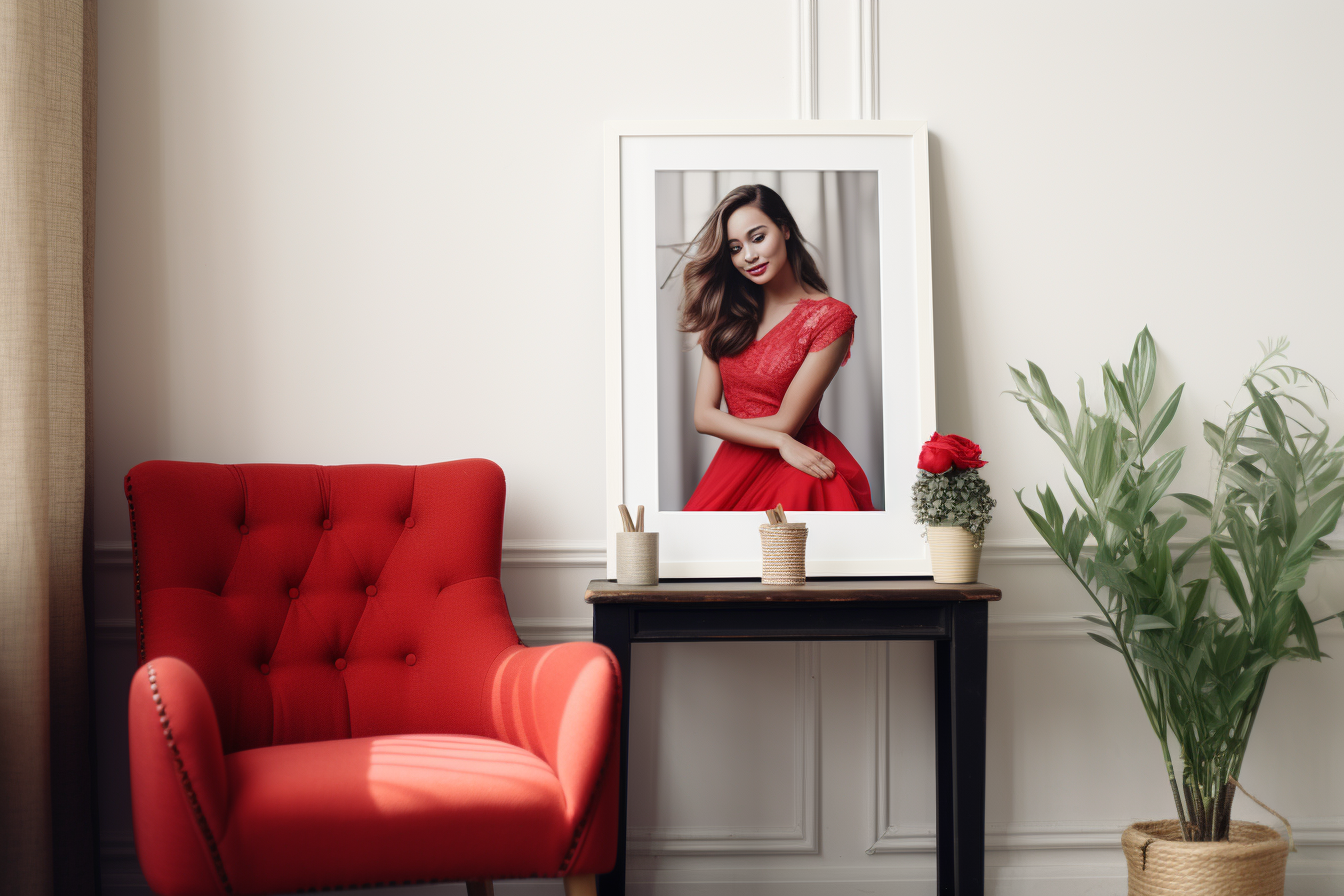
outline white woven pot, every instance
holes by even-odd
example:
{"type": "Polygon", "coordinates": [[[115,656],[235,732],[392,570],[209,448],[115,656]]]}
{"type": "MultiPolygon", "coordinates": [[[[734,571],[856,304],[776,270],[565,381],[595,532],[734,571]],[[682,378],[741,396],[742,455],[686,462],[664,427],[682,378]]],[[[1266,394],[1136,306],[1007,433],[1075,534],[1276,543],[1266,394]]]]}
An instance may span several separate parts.
{"type": "Polygon", "coordinates": [[[928,525],[927,534],[932,564],[933,580],[938,583],[969,583],[977,581],[981,550],[981,546],[974,544],[974,535],[961,525],[928,525]]]}

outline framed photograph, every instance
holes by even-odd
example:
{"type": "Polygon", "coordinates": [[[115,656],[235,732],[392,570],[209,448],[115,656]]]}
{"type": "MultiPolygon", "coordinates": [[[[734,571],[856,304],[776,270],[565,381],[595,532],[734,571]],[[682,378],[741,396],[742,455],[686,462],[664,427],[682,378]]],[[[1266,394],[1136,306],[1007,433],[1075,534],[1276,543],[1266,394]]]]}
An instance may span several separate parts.
{"type": "Polygon", "coordinates": [[[767,509],[782,503],[790,521],[808,523],[807,575],[927,575],[927,547],[911,513],[909,493],[921,444],[936,430],[932,314],[927,131],[922,121],[610,122],[605,129],[606,219],[608,577],[615,577],[615,532],[622,528],[616,505],[645,506],[646,531],[658,531],[662,577],[758,577],[761,569],[760,525],[767,509]]]}

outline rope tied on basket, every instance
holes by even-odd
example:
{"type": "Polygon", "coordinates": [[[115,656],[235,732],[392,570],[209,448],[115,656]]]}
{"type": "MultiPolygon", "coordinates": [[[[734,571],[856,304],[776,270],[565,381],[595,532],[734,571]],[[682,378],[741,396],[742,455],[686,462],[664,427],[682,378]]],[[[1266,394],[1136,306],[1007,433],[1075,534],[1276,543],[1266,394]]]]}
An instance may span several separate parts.
{"type": "Polygon", "coordinates": [[[1293,833],[1291,825],[1286,818],[1249,793],[1237,779],[1229,775],[1228,780],[1238,788],[1244,794],[1263,809],[1269,812],[1281,821],[1284,825],[1288,834],[1289,852],[1296,852],[1293,833]]]}

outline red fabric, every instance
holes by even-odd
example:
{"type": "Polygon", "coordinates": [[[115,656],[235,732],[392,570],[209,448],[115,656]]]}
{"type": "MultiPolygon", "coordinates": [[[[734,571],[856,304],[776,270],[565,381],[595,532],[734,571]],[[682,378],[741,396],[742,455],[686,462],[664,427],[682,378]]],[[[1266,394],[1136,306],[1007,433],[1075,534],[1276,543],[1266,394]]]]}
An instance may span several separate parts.
{"type": "MultiPolygon", "coordinates": [[[[824,455],[837,466],[834,479],[820,480],[786,463],[776,450],[723,441],[685,507],[685,511],[761,511],[782,504],[786,511],[827,510],[874,511],[868,479],[859,464],[836,436],[819,424],[819,401],[794,438],[824,455]]],[[[761,338],[736,355],[718,360],[728,411],[743,420],[776,414],[788,389],[808,353],[821,350],[839,338],[851,339],[856,316],[848,306],[832,297],[800,300],[787,316],[761,338]]],[[[848,348],[842,366],[851,355],[848,348]]]]}
{"type": "Polygon", "coordinates": [[[761,511],[783,504],[785,511],[875,511],[868,481],[860,466],[836,436],[818,423],[803,427],[795,439],[821,453],[835,464],[837,474],[831,480],[818,479],[788,464],[777,451],[725,441],[721,445],[684,509],[688,511],[761,511]]]}
{"type": "Polygon", "coordinates": [[[239,893],[284,893],[301,889],[424,880],[525,877],[556,874],[568,844],[564,795],[552,767],[529,751],[493,739],[458,735],[429,734],[340,739],[243,751],[226,757],[231,814],[224,846],[233,888],[239,893]]]}
{"type": "MultiPolygon", "coordinates": [[[[823,349],[840,337],[851,333],[857,317],[848,306],[832,297],[800,300],[786,316],[762,337],[736,355],[719,359],[719,369],[729,413],[741,419],[768,416],[777,412],[788,388],[808,354],[823,349]]],[[[804,423],[816,423],[819,404],[804,423]]],[[[851,355],[848,349],[842,366],[851,355]]]]}
{"type": "Polygon", "coordinates": [[[130,774],[134,829],[140,863],[151,889],[164,896],[225,893],[213,860],[209,842],[227,827],[228,801],[220,735],[208,693],[196,672],[179,660],[165,656],[152,662],[156,682],[151,686],[148,667],[138,670],[131,683],[129,703],[130,774]]]}
{"type": "Polygon", "coordinates": [[[590,643],[571,643],[542,648],[514,648],[506,651],[496,663],[487,702],[493,714],[493,736],[533,752],[555,769],[565,797],[565,824],[576,832],[565,855],[565,872],[576,866],[610,868],[615,861],[615,829],[589,847],[585,862],[575,860],[587,821],[597,813],[602,796],[597,792],[604,779],[615,782],[619,772],[613,761],[619,754],[620,673],[613,654],[590,643]],[[610,686],[614,678],[618,685],[614,692],[610,686]]]}
{"type": "MultiPolygon", "coordinates": [[[[473,460],[417,467],[245,465],[239,467],[150,461],[127,475],[138,585],[141,657],[195,683],[174,701],[191,707],[189,738],[208,715],[218,747],[218,769],[202,771],[204,786],[228,793],[220,851],[236,892],[274,892],[313,886],[345,886],[389,880],[582,873],[608,870],[614,860],[615,804],[604,796],[615,765],[620,679],[609,650],[589,643],[528,650],[519,646],[499,583],[504,486],[501,470],[489,461],[473,460]],[[491,773],[461,772],[457,747],[434,742],[423,780],[398,771],[408,789],[466,788],[423,797],[404,818],[392,810],[362,811],[350,794],[371,789],[364,776],[307,790],[287,809],[269,795],[276,778],[266,765],[301,755],[347,771],[358,767],[357,752],[322,752],[320,742],[370,745],[398,735],[456,735],[490,739],[491,773]],[[330,856],[329,836],[297,831],[283,836],[264,815],[273,809],[301,828],[309,819],[344,818],[352,844],[340,863],[323,863],[300,848],[330,856]],[[398,827],[402,822],[452,834],[465,848],[429,850],[398,827]],[[340,869],[344,877],[305,878],[317,868],[340,869]],[[528,819],[501,820],[510,804],[528,819]],[[478,794],[467,781],[493,782],[478,794]],[[600,835],[611,843],[579,849],[600,835]],[[278,752],[280,745],[303,745],[304,750],[278,752]],[[544,787],[532,772],[548,769],[544,787]],[[520,748],[538,760],[519,761],[520,748]]],[[[185,849],[184,824],[167,796],[185,797],[146,771],[135,795],[137,839],[147,876],[174,892],[208,892],[169,865],[200,865],[200,853],[185,849]],[[146,844],[173,843],[167,852],[146,844]]],[[[131,712],[133,769],[152,763],[159,725],[133,686],[131,712]]]]}
{"type": "Polygon", "coordinates": [[[518,642],[499,583],[504,493],[503,474],[489,461],[471,460],[417,467],[367,466],[213,465],[154,461],[137,466],[126,478],[139,580],[142,658],[173,654],[201,674],[217,709],[225,751],[321,739],[425,731],[486,734],[489,721],[476,698],[497,655],[518,642]]]}

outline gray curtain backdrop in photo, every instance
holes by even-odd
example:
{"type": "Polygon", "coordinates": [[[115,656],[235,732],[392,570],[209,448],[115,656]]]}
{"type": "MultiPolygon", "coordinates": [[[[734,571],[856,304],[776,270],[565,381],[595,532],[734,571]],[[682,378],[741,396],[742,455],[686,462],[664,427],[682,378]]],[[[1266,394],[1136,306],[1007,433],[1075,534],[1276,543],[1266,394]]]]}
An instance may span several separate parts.
{"type": "Polygon", "coordinates": [[[655,174],[658,308],[658,400],[660,509],[679,510],[690,497],[721,441],[696,432],[692,423],[695,389],[702,356],[692,336],[678,332],[679,306],[682,298],[681,255],[724,195],[738,185],[760,183],[775,189],[787,204],[834,297],[849,304],[857,316],[852,358],[828,387],[821,404],[821,422],[847,446],[868,477],[876,509],[885,509],[885,482],[882,461],[882,416],[877,172],[871,171],[660,171],[655,174]]]}

